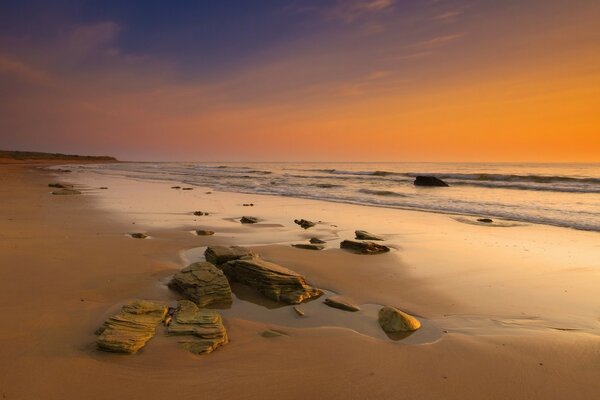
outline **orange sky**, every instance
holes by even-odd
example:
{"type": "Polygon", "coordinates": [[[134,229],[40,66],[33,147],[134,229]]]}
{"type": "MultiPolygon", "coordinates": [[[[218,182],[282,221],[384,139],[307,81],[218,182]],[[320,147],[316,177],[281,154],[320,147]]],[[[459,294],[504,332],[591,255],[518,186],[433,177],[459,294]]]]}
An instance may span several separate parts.
{"type": "MultiPolygon", "coordinates": [[[[350,2],[357,7],[345,10],[336,2],[329,8],[292,11],[316,27],[271,43],[258,42],[251,51],[209,71],[203,71],[203,62],[187,60],[185,53],[166,56],[154,49],[128,48],[126,38],[134,29],[136,21],[103,19],[95,22],[71,21],[57,34],[48,39],[12,32],[0,32],[0,148],[116,155],[123,159],[223,161],[232,160],[312,161],[600,161],[600,3],[593,1],[560,2],[556,1],[507,2],[503,6],[492,2],[438,1],[408,10],[400,1],[366,0],[350,2]]],[[[205,49],[207,59],[220,50],[217,43],[205,49]]]]}

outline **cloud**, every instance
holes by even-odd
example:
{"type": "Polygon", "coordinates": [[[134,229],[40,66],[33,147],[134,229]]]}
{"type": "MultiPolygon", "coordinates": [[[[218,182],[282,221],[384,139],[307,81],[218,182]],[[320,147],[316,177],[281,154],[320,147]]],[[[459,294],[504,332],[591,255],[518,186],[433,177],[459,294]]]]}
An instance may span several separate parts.
{"type": "Polygon", "coordinates": [[[366,15],[393,8],[394,0],[341,0],[335,5],[333,7],[326,11],[326,16],[331,19],[341,20],[347,23],[350,23],[366,15]]]}
{"type": "Polygon", "coordinates": [[[415,46],[418,47],[430,48],[440,46],[465,36],[465,32],[461,33],[457,33],[444,35],[435,37],[431,39],[419,43],[415,46]]]}
{"type": "Polygon", "coordinates": [[[15,58],[5,55],[0,54],[0,73],[8,74],[20,80],[30,84],[47,85],[51,84],[51,80],[50,76],[47,72],[31,66],[15,58]]]}
{"type": "Polygon", "coordinates": [[[462,11],[456,10],[452,11],[445,12],[437,15],[432,19],[439,21],[453,21],[459,16],[462,14],[462,11]]]}
{"type": "Polygon", "coordinates": [[[111,47],[121,30],[121,26],[115,22],[111,21],[105,21],[97,23],[79,26],[74,29],[70,34],[68,40],[68,45],[72,50],[80,52],[87,52],[105,48],[111,52],[119,51],[111,47]]]}

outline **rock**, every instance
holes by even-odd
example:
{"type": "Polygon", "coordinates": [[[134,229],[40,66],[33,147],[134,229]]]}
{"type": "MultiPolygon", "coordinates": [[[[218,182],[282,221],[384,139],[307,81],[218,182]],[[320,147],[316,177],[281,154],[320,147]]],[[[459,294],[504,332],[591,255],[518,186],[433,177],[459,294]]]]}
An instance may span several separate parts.
{"type": "Polygon", "coordinates": [[[232,292],[228,281],[222,271],[212,264],[208,262],[196,262],[176,273],[168,285],[170,288],[180,292],[183,296],[197,304],[199,307],[203,307],[214,304],[229,305],[232,303],[232,292]]]}
{"type": "Polygon", "coordinates": [[[493,220],[488,218],[480,218],[476,220],[479,222],[486,223],[493,223],[493,220]]]}
{"type": "Polygon", "coordinates": [[[194,214],[192,215],[199,216],[208,215],[210,214],[200,211],[196,211],[192,213],[194,214]]]}
{"type": "Polygon", "coordinates": [[[339,296],[331,296],[324,300],[325,304],[331,307],[336,308],[341,310],[353,312],[360,311],[360,307],[350,302],[344,298],[339,296]]]}
{"type": "Polygon", "coordinates": [[[193,188],[189,187],[185,187],[180,190],[190,191],[188,190],[193,190],[193,188]]]}
{"type": "Polygon", "coordinates": [[[168,307],[162,303],[144,300],[136,300],[123,306],[120,313],[110,318],[100,327],[96,333],[98,337],[96,342],[99,349],[106,351],[131,354],[136,352],[143,347],[155,334],[157,325],[163,321],[167,314],[168,307]]]}
{"type": "Polygon", "coordinates": [[[302,228],[307,229],[316,225],[316,223],[308,220],[302,219],[301,220],[295,219],[294,222],[295,223],[301,226],[302,228]]]}
{"type": "Polygon", "coordinates": [[[249,216],[243,216],[240,220],[241,223],[246,224],[253,224],[258,222],[259,221],[258,218],[249,216]]]}
{"type": "Polygon", "coordinates": [[[315,237],[314,237],[309,239],[310,243],[315,244],[324,244],[327,242],[325,241],[315,237]]]}
{"type": "Polygon", "coordinates": [[[267,297],[275,301],[291,304],[298,304],[308,299],[322,295],[322,291],[309,285],[303,276],[293,271],[276,264],[262,260],[257,256],[248,256],[225,263],[222,267],[224,273],[230,279],[252,287],[267,297]]]}
{"type": "Polygon", "coordinates": [[[181,187],[179,186],[173,186],[170,188],[175,189],[181,189],[181,187]]]}
{"type": "Polygon", "coordinates": [[[52,184],[48,184],[48,187],[59,188],[73,188],[73,186],[74,185],[70,184],[54,183],[52,184]]]}
{"type": "Polygon", "coordinates": [[[166,330],[169,335],[184,336],[194,336],[177,341],[180,345],[189,351],[196,354],[208,354],[212,352],[217,348],[228,343],[228,336],[219,313],[209,310],[201,310],[193,302],[181,299],[178,303],[178,308],[171,323],[166,330]]]}
{"type": "Polygon", "coordinates": [[[379,241],[384,240],[384,239],[380,237],[363,230],[356,230],[355,233],[356,239],[361,240],[375,240],[379,241]]]}
{"type": "Polygon", "coordinates": [[[271,329],[267,329],[269,330],[262,331],[260,334],[262,337],[267,338],[273,338],[282,336],[286,336],[288,335],[283,332],[271,329]]]}
{"type": "Polygon", "coordinates": [[[143,233],[132,233],[129,235],[133,238],[140,239],[144,239],[148,237],[149,236],[143,233]]]}
{"type": "Polygon", "coordinates": [[[340,243],[340,247],[344,249],[349,249],[361,254],[370,254],[368,255],[384,253],[391,250],[386,246],[371,242],[360,242],[345,240],[340,243]]]}
{"type": "Polygon", "coordinates": [[[243,206],[248,207],[250,206],[251,207],[255,205],[252,203],[244,203],[243,206]]]}
{"type": "Polygon", "coordinates": [[[209,246],[205,251],[205,259],[209,262],[217,266],[229,261],[238,259],[242,257],[253,255],[253,254],[249,249],[239,246],[209,246]]]}
{"type": "Polygon", "coordinates": [[[300,310],[297,306],[294,306],[292,307],[296,314],[301,317],[305,316],[305,315],[304,311],[300,310]]]}
{"type": "Polygon", "coordinates": [[[292,244],[292,246],[298,248],[302,249],[315,250],[322,250],[326,247],[325,246],[317,244],[292,244]]]}
{"type": "Polygon", "coordinates": [[[215,232],[214,231],[206,230],[197,230],[195,231],[196,235],[201,236],[207,236],[214,235],[215,232]]]}
{"type": "Polygon", "coordinates": [[[421,324],[417,319],[406,313],[393,307],[386,306],[380,309],[378,316],[378,321],[383,330],[388,333],[407,332],[414,331],[420,328],[421,324]]]}
{"type": "Polygon", "coordinates": [[[107,187],[99,187],[99,189],[103,190],[107,190],[109,188],[107,187]]]}
{"type": "Polygon", "coordinates": [[[65,188],[55,191],[52,192],[53,195],[79,195],[83,194],[79,191],[74,189],[65,188]]]}
{"type": "Polygon", "coordinates": [[[440,187],[445,187],[449,186],[449,185],[440,179],[433,176],[417,176],[414,182],[415,187],[416,186],[427,186],[431,187],[433,186],[440,187]]]}

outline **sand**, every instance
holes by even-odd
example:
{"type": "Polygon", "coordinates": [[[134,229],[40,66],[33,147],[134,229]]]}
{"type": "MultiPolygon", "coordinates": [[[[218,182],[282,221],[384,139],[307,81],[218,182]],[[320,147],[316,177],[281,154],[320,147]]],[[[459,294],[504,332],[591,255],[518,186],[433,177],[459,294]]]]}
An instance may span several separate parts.
{"type": "Polygon", "coordinates": [[[453,216],[265,196],[212,192],[207,187],[184,191],[170,189],[171,183],[147,182],[84,173],[54,174],[31,165],[0,165],[0,343],[0,396],[7,399],[156,399],[170,397],[229,399],[277,398],[372,399],[588,399],[600,396],[600,296],[600,234],[538,225],[491,227],[461,222],[453,216]],[[231,343],[208,356],[195,356],[177,347],[174,341],[159,334],[139,354],[128,357],[96,351],[93,332],[104,319],[130,298],[174,300],[178,297],[163,285],[175,271],[200,258],[204,246],[212,244],[238,244],[250,246],[264,258],[303,273],[313,285],[349,298],[363,308],[356,316],[322,305],[322,299],[300,306],[309,316],[302,320],[289,308],[262,302],[250,291],[235,287],[236,298],[232,308],[223,312],[231,343]],[[419,317],[424,327],[403,341],[391,341],[377,329],[374,313],[381,304],[396,306],[419,317]],[[394,250],[384,255],[360,256],[337,249],[340,240],[352,238],[354,228],[382,235],[394,250]],[[46,184],[58,181],[73,183],[85,194],[78,196],[52,196],[46,184]],[[290,243],[305,243],[313,235],[327,240],[327,250],[315,251],[292,248],[290,243]],[[294,217],[323,222],[306,231],[293,224],[294,217]],[[266,340],[259,333],[269,328],[287,333],[283,336],[266,340]],[[260,217],[260,224],[242,225],[235,219],[245,215],[260,217]],[[194,229],[215,230],[215,236],[200,237],[191,234],[194,229]],[[131,239],[130,232],[147,232],[151,239],[131,239]],[[192,216],[194,210],[209,211],[209,217],[192,216]]]}

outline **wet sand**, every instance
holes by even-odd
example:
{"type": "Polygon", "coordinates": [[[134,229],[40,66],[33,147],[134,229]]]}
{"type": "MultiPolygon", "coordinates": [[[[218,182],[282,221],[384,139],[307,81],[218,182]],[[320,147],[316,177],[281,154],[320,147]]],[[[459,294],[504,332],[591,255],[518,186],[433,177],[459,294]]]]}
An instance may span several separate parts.
{"type": "Polygon", "coordinates": [[[21,165],[0,165],[0,308],[0,394],[6,399],[161,398],[172,396],[223,398],[284,398],[499,399],[590,399],[600,395],[600,297],[600,234],[537,225],[498,227],[464,223],[451,216],[276,197],[213,192],[208,187],[185,191],[170,189],[171,183],[151,183],[83,173],[57,174],[21,165]],[[250,246],[264,258],[305,274],[312,284],[351,299],[364,309],[355,315],[326,307],[321,298],[301,306],[308,314],[302,321],[287,307],[275,307],[240,288],[232,308],[223,312],[231,343],[207,356],[195,356],[179,348],[172,339],[158,334],[139,354],[128,357],[96,351],[93,332],[104,319],[130,298],[178,299],[164,284],[175,271],[202,257],[203,247],[212,244],[237,244],[250,246]],[[393,305],[419,316],[424,327],[405,340],[394,341],[380,334],[373,313],[380,304],[393,305]],[[352,238],[355,228],[383,235],[393,251],[385,255],[361,256],[339,250],[339,241],[352,238]],[[58,181],[74,183],[85,193],[80,196],[52,196],[46,184],[58,181]],[[327,241],[327,250],[315,251],[292,248],[290,243],[305,243],[314,235],[327,241]],[[293,223],[294,217],[323,221],[306,231],[293,223]],[[243,225],[235,220],[245,214],[261,218],[260,224],[243,225]],[[259,333],[271,327],[287,334],[266,340],[259,333]],[[192,229],[215,230],[215,236],[202,237],[191,234],[192,229]],[[131,239],[130,232],[146,232],[151,239],[131,239]],[[193,210],[209,211],[209,216],[192,216],[193,210]]]}

